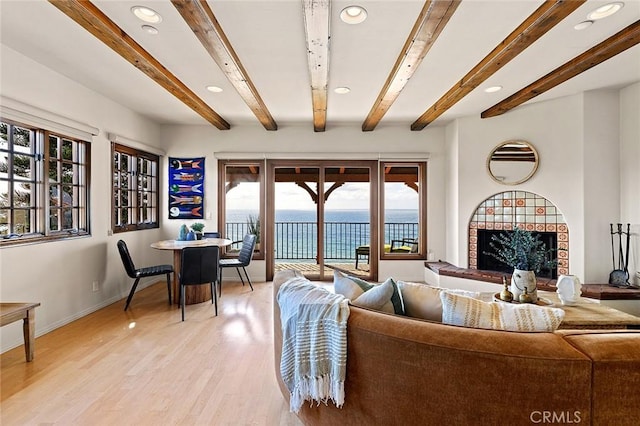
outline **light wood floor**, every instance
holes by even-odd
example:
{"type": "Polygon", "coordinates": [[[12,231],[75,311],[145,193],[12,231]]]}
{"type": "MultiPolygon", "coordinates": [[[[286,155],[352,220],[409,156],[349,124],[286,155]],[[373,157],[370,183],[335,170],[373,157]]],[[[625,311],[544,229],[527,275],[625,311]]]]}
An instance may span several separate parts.
{"type": "Polygon", "coordinates": [[[296,416],[290,413],[276,383],[273,357],[271,283],[254,283],[254,292],[238,283],[225,283],[217,317],[210,302],[186,306],[186,322],[181,322],[179,307],[167,305],[166,285],[159,283],[137,292],[128,311],[123,311],[124,301],[114,304],[36,339],[34,362],[25,363],[23,346],[1,354],[1,422],[3,426],[22,425],[301,425],[296,416]]]}

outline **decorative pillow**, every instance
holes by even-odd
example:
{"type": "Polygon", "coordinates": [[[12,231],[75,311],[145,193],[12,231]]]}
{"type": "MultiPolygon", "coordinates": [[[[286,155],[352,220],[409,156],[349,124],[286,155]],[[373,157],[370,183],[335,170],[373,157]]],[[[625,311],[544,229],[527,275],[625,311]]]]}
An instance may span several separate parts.
{"type": "Polygon", "coordinates": [[[334,271],[334,289],[337,294],[341,294],[355,305],[397,314],[401,315],[405,315],[404,309],[400,292],[395,281],[391,278],[387,279],[383,284],[373,284],[356,277],[346,275],[338,271],[334,271]],[[379,304],[381,297],[386,296],[389,286],[392,290],[390,295],[386,299],[383,304],[379,304]],[[377,291],[361,299],[361,297],[373,290],[377,291]]]}
{"type": "Polygon", "coordinates": [[[440,297],[441,289],[425,284],[398,281],[398,285],[403,302],[406,315],[411,317],[441,322],[442,318],[442,303],[440,297]]]}
{"type": "Polygon", "coordinates": [[[362,280],[356,280],[338,271],[334,271],[334,289],[337,294],[341,294],[346,298],[352,301],[361,295],[366,291],[371,289],[373,285],[362,280]]]}
{"type": "Polygon", "coordinates": [[[411,317],[440,322],[442,321],[442,303],[440,297],[440,293],[444,291],[450,293],[487,301],[493,301],[493,292],[486,293],[457,289],[453,289],[438,287],[423,283],[418,283],[398,281],[397,285],[399,287],[406,315],[411,317]]]}
{"type": "Polygon", "coordinates": [[[389,278],[382,284],[374,286],[351,302],[356,306],[392,313],[396,313],[393,304],[391,300],[393,295],[396,290],[393,280],[389,278]]]}
{"type": "Polygon", "coordinates": [[[528,304],[512,304],[500,302],[484,302],[479,300],[442,291],[440,295],[443,310],[442,317],[442,323],[447,324],[476,328],[525,332],[550,332],[556,330],[562,321],[565,314],[562,309],[544,307],[528,304]]]}

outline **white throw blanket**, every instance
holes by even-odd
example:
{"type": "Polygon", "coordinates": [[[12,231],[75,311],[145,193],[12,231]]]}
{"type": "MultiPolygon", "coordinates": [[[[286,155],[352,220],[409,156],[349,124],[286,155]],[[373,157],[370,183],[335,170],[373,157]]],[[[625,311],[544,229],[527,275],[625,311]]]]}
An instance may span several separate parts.
{"type": "Polygon", "coordinates": [[[305,400],[327,403],[330,398],[338,408],[344,404],[344,385],[346,370],[346,356],[347,350],[346,329],[349,312],[348,300],[341,295],[334,294],[323,288],[314,285],[304,278],[297,277],[289,280],[280,287],[277,297],[281,312],[281,322],[283,335],[282,356],[280,367],[282,378],[290,393],[290,411],[297,413],[305,400]]]}

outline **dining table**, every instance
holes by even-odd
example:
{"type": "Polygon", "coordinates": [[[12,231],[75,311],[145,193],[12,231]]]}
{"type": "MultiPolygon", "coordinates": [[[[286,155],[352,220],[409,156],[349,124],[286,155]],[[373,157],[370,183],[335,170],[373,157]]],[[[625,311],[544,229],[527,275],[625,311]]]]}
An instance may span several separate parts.
{"type": "MultiPolygon", "coordinates": [[[[202,247],[211,246],[226,247],[232,244],[232,240],[221,238],[204,238],[200,240],[183,241],[179,240],[164,240],[152,243],[150,247],[160,250],[169,250],[173,251],[173,266],[174,270],[172,283],[173,299],[175,303],[179,303],[179,286],[178,277],[181,267],[182,250],[187,247],[202,247]]],[[[211,300],[212,296],[209,283],[203,283],[203,285],[190,285],[185,288],[185,304],[196,304],[211,300]]]]}

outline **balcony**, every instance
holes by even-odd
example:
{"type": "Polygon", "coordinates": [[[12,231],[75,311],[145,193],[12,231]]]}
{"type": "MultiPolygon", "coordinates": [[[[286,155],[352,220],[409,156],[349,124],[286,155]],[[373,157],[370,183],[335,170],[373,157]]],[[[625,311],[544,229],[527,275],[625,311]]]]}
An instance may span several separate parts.
{"type": "MultiPolygon", "coordinates": [[[[361,257],[358,262],[358,266],[356,270],[356,247],[370,244],[370,224],[366,222],[324,222],[324,253],[325,273],[330,273],[333,268],[357,274],[364,275],[368,274],[367,258],[361,257]]],[[[306,272],[318,271],[317,260],[318,256],[317,247],[318,224],[314,222],[275,222],[275,239],[274,248],[275,270],[292,269],[300,269],[306,272]]],[[[392,240],[409,239],[414,239],[418,237],[418,223],[384,223],[385,245],[391,245],[392,240]]],[[[224,236],[234,241],[239,241],[249,231],[249,225],[244,222],[227,222],[224,236]]]]}

